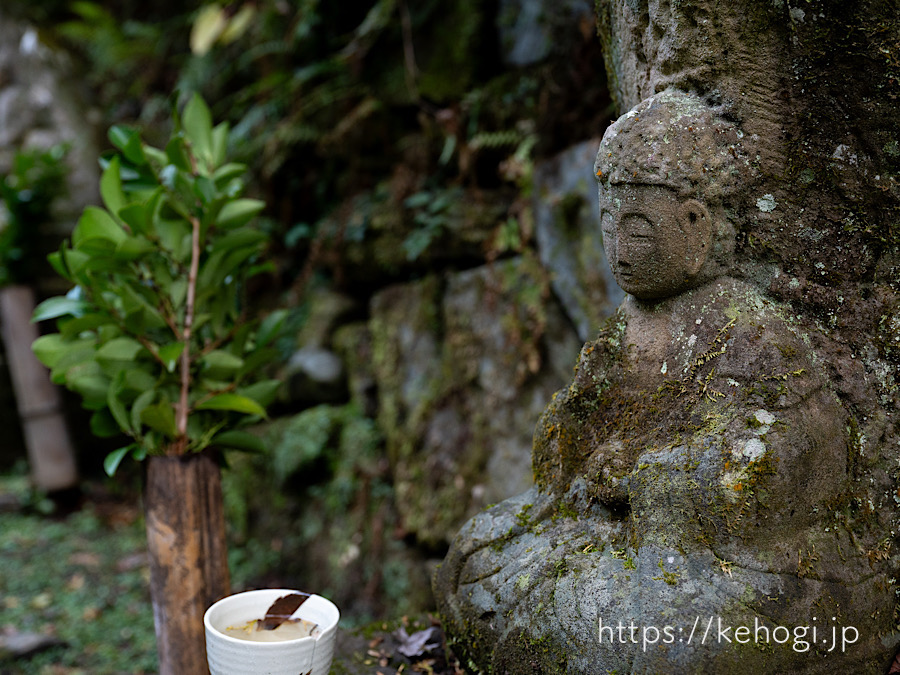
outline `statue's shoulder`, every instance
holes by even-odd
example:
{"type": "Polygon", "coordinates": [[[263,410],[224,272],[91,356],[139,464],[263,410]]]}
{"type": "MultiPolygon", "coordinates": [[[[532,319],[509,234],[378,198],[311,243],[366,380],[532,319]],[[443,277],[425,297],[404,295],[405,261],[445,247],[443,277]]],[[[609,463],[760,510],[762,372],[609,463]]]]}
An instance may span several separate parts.
{"type": "Polygon", "coordinates": [[[790,307],[767,296],[752,284],[738,279],[722,278],[686,298],[681,323],[689,324],[693,321],[702,337],[697,343],[706,346],[694,358],[695,370],[716,368],[714,377],[727,379],[742,386],[753,386],[762,392],[777,391],[784,406],[805,399],[812,391],[821,387],[824,381],[821,371],[821,359],[810,344],[808,328],[797,320],[790,307]]]}

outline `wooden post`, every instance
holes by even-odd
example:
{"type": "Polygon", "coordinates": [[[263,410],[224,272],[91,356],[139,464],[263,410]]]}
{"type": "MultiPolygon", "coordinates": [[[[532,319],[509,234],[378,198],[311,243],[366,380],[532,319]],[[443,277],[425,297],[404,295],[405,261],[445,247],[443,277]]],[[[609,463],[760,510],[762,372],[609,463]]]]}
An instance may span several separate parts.
{"type": "Polygon", "coordinates": [[[57,388],[51,383],[47,369],[39,362],[30,347],[39,334],[37,326],[30,322],[35,306],[33,290],[24,286],[9,286],[0,289],[0,328],[6,351],[8,366],[23,430],[33,482],[37,488],[49,492],[65,490],[77,486],[78,476],[75,455],[61,409],[61,399],[57,388]]]}
{"type": "Polygon", "coordinates": [[[196,675],[208,672],[202,616],[209,605],[230,593],[220,467],[207,453],[179,456],[151,456],[146,463],[145,505],[147,538],[150,557],[151,589],[158,650],[160,675],[196,675]]]}

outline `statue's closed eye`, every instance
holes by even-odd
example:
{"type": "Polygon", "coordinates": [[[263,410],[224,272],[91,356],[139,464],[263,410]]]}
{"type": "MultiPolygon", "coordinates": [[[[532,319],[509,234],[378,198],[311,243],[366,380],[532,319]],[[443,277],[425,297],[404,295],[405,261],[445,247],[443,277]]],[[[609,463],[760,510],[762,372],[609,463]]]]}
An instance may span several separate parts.
{"type": "Polygon", "coordinates": [[[645,216],[636,214],[630,214],[621,219],[619,228],[620,233],[630,238],[649,239],[654,236],[654,230],[652,224],[645,216]]]}

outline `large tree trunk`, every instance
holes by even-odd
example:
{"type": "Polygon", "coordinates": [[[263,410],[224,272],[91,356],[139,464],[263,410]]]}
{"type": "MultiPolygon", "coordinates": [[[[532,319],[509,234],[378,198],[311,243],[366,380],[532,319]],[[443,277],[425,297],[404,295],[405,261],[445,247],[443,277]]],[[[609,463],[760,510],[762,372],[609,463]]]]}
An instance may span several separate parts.
{"type": "Polygon", "coordinates": [[[77,487],[78,475],[74,452],[62,412],[59,392],[51,383],[47,369],[38,361],[30,347],[39,334],[31,319],[35,307],[34,294],[30,288],[23,286],[10,286],[0,289],[0,326],[7,356],[7,361],[26,444],[33,483],[40,490],[55,492],[77,487]]]}
{"type": "Polygon", "coordinates": [[[147,459],[145,492],[146,528],[150,556],[151,590],[161,675],[190,675],[208,673],[202,616],[209,605],[228,594],[230,590],[220,468],[208,454],[192,454],[178,457],[153,456],[147,459]]]}

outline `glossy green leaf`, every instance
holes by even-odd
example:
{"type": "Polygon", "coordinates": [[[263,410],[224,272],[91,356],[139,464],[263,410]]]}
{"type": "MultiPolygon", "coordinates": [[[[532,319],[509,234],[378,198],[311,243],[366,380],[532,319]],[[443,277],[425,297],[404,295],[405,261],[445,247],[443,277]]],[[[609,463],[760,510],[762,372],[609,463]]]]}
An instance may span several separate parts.
{"type": "Polygon", "coordinates": [[[245,279],[249,279],[259,274],[274,274],[278,270],[272,261],[266,261],[249,267],[248,267],[245,275],[245,279]]]}
{"type": "Polygon", "coordinates": [[[112,380],[107,391],[107,406],[117,424],[127,433],[131,433],[131,421],[121,397],[124,390],[124,383],[125,373],[120,371],[112,380]]]}
{"type": "Polygon", "coordinates": [[[91,259],[87,253],[68,248],[64,243],[59,252],[62,263],[69,272],[71,281],[81,282],[82,273],[86,265],[91,259]]]}
{"type": "Polygon", "coordinates": [[[189,224],[182,220],[172,220],[159,217],[154,219],[154,228],[163,246],[174,254],[177,260],[185,260],[184,241],[188,241],[188,253],[190,244],[191,232],[189,224]]]}
{"type": "Polygon", "coordinates": [[[137,367],[125,371],[125,377],[124,384],[127,389],[133,392],[143,393],[154,388],[158,379],[144,368],[157,368],[150,362],[143,362],[137,367]]]}
{"type": "Polygon", "coordinates": [[[227,351],[219,350],[214,350],[204,356],[201,360],[206,376],[212,379],[219,379],[224,380],[233,377],[244,364],[243,360],[227,351]]]}
{"type": "Polygon", "coordinates": [[[255,351],[251,354],[245,357],[245,364],[238,376],[239,378],[251,373],[255,372],[262,366],[271,361],[278,356],[278,351],[273,348],[262,348],[255,351]]]}
{"type": "Polygon", "coordinates": [[[237,248],[253,247],[267,240],[268,236],[264,233],[257,230],[243,228],[232,231],[218,239],[212,247],[212,251],[227,250],[237,248]]]}
{"type": "Polygon", "coordinates": [[[241,176],[246,173],[247,169],[246,165],[238,163],[228,163],[219,167],[213,174],[212,178],[220,188],[228,181],[234,178],[241,176]]]}
{"type": "Polygon", "coordinates": [[[134,443],[130,445],[120,448],[108,454],[103,463],[104,469],[108,476],[112,477],[115,473],[121,462],[127,454],[137,447],[134,443]]]}
{"type": "Polygon", "coordinates": [[[249,323],[244,323],[234,330],[229,351],[233,354],[243,354],[245,351],[247,342],[253,331],[253,325],[249,323]]]}
{"type": "MultiPolygon", "coordinates": [[[[229,131],[229,126],[227,122],[222,122],[213,129],[212,134],[211,160],[214,166],[218,167],[225,162],[227,154],[227,147],[229,131]]],[[[217,176],[214,174],[214,179],[218,180],[217,176]]]]}
{"type": "Polygon", "coordinates": [[[32,350],[40,362],[49,368],[53,368],[58,361],[66,352],[70,347],[59,334],[50,334],[37,338],[32,344],[32,350]]]}
{"type": "Polygon", "coordinates": [[[261,347],[269,345],[277,336],[280,332],[283,326],[288,314],[287,310],[275,310],[265,317],[260,323],[256,338],[257,345],[261,347]]]}
{"type": "Polygon", "coordinates": [[[281,387],[281,381],[272,379],[261,381],[239,389],[239,393],[255,400],[263,407],[267,407],[273,403],[276,397],[278,389],[281,387]]]}
{"type": "Polygon", "coordinates": [[[107,393],[110,383],[109,378],[102,373],[99,364],[93,361],[89,361],[72,367],[67,374],[67,383],[69,388],[82,396],[85,407],[92,410],[103,408],[106,404],[107,393]]]}
{"type": "Polygon", "coordinates": [[[226,203],[219,212],[215,222],[216,226],[223,229],[230,229],[239,227],[244,225],[251,221],[254,217],[262,211],[266,203],[260,200],[243,198],[226,203]]]}
{"type": "Polygon", "coordinates": [[[107,136],[113,145],[120,150],[124,150],[127,146],[129,141],[136,131],[130,127],[119,125],[114,125],[109,130],[107,136]]]}
{"type": "Polygon", "coordinates": [[[194,184],[194,193],[196,196],[205,207],[209,207],[217,199],[217,192],[214,182],[209,178],[205,176],[198,176],[194,184]]]}
{"type": "Polygon", "coordinates": [[[144,410],[155,400],[157,393],[155,389],[148,389],[136,397],[132,404],[130,416],[131,424],[133,429],[139,430],[141,426],[141,416],[144,410]]]}
{"type": "Polygon", "coordinates": [[[265,409],[252,399],[236,394],[227,393],[217,395],[195,406],[197,410],[225,410],[267,417],[265,409]]]}
{"type": "Polygon", "coordinates": [[[118,148],[129,162],[138,166],[146,164],[146,159],[142,145],[140,131],[129,127],[118,125],[111,127],[108,136],[113,145],[118,148]]]}
{"type": "Polygon", "coordinates": [[[77,317],[82,315],[94,307],[88,302],[63,296],[58,296],[45,300],[36,307],[32,317],[33,323],[69,315],[77,317]]]}
{"type": "Polygon", "coordinates": [[[227,448],[261,453],[265,451],[265,445],[259,437],[249,432],[240,430],[229,430],[217,434],[212,440],[212,444],[221,448],[227,448]]]}
{"type": "Polygon", "coordinates": [[[188,285],[188,279],[181,278],[171,281],[168,286],[169,290],[169,295],[172,305],[176,310],[180,310],[185,305],[188,285]]]}
{"type": "Polygon", "coordinates": [[[112,323],[112,319],[104,314],[90,313],[79,317],[66,320],[61,320],[59,323],[60,334],[67,340],[76,338],[82,333],[86,331],[92,331],[101,326],[112,323]]]}
{"type": "Polygon", "coordinates": [[[85,363],[94,360],[96,352],[94,346],[93,341],[89,341],[85,347],[84,341],[77,341],[68,344],[66,350],[61,357],[58,358],[51,368],[51,381],[57,384],[67,384],[69,379],[69,374],[72,369],[85,363]]]}
{"type": "Polygon", "coordinates": [[[222,293],[222,286],[228,277],[234,274],[246,260],[258,252],[252,248],[240,248],[228,250],[215,250],[202,265],[198,279],[198,287],[206,291],[205,295],[229,306],[233,306],[233,298],[229,297],[231,294],[222,293]]]}
{"type": "Polygon", "coordinates": [[[98,358],[114,360],[132,360],[136,358],[138,354],[145,349],[138,341],[128,337],[118,337],[104,344],[98,349],[97,354],[98,358]]]}
{"type": "Polygon", "coordinates": [[[140,235],[139,237],[130,237],[122,241],[117,245],[113,255],[117,259],[127,261],[132,261],[143,257],[158,250],[150,241],[140,235]]]}
{"type": "Polygon", "coordinates": [[[177,434],[175,423],[174,409],[172,404],[162,401],[148,406],[140,413],[140,418],[142,422],[151,428],[164,434],[170,438],[174,438],[177,434]]]}
{"type": "Polygon", "coordinates": [[[144,234],[149,230],[150,218],[152,212],[146,203],[135,202],[125,206],[119,210],[118,215],[121,220],[131,229],[134,234],[144,234]]]}
{"type": "Polygon", "coordinates": [[[163,183],[167,185],[170,189],[174,188],[178,170],[192,172],[191,158],[186,147],[184,139],[179,137],[174,137],[168,142],[165,149],[165,153],[170,164],[162,169],[160,173],[160,177],[163,183]]]}
{"type": "Polygon", "coordinates": [[[126,204],[126,198],[122,186],[120,171],[121,164],[118,156],[114,156],[103,173],[100,182],[100,190],[103,201],[110,213],[117,214],[126,204]]]}
{"type": "Polygon", "coordinates": [[[191,145],[192,149],[197,156],[202,157],[208,161],[212,158],[212,148],[213,144],[212,133],[212,117],[209,109],[199,94],[194,93],[184,110],[182,120],[186,136],[191,145]]]}
{"type": "Polygon", "coordinates": [[[59,252],[53,252],[48,255],[48,260],[51,266],[58,275],[71,282],[73,280],[70,272],[65,265],[65,262],[61,253],[59,252]]]}
{"type": "Polygon", "coordinates": [[[87,243],[97,239],[110,242],[113,247],[127,237],[120,225],[115,221],[111,215],[104,210],[96,207],[89,206],[84,211],[73,232],[72,239],[73,246],[77,249],[84,248],[87,243]]]}
{"type": "Polygon", "coordinates": [[[168,372],[173,373],[184,349],[184,342],[174,342],[163,346],[159,350],[159,358],[163,361],[168,372]]]}
{"type": "Polygon", "coordinates": [[[124,430],[141,440],[110,455],[106,465],[111,474],[129,452],[138,459],[177,438],[175,401],[180,395],[178,368],[185,346],[177,340],[162,311],[173,313],[168,321],[183,322],[191,248],[191,222],[199,222],[204,240],[193,327],[195,332],[190,397],[196,407],[187,420],[187,433],[195,450],[214,442],[223,447],[261,450],[260,440],[245,432],[222,429],[237,413],[265,417],[265,405],[272,400],[279,385],[274,379],[234,390],[245,376],[249,382],[272,352],[266,348],[284,317],[274,314],[263,323],[262,342],[253,340],[251,323],[243,323],[241,303],[248,267],[258,266],[267,235],[244,227],[264,209],[263,201],[242,198],[244,165],[226,162],[229,131],[227,122],[214,127],[208,106],[195,94],[175,121],[175,131],[163,150],[143,145],[138,130],[115,126],[108,135],[120,154],[104,157],[100,191],[106,208],[87,207],[80,218],[70,241],[50,258],[55,270],[81,288],[89,289],[90,304],[74,294],[39,306],[35,319],[58,318],[60,334],[35,343],[34,350],[52,366],[51,376],[83,396],[95,434],[108,435],[124,430]],[[203,355],[203,345],[217,344],[220,348],[203,355]]]}
{"type": "Polygon", "coordinates": [[[157,148],[147,145],[143,145],[142,148],[144,154],[147,160],[153,168],[157,171],[161,170],[168,162],[168,157],[165,152],[157,148]]]}

